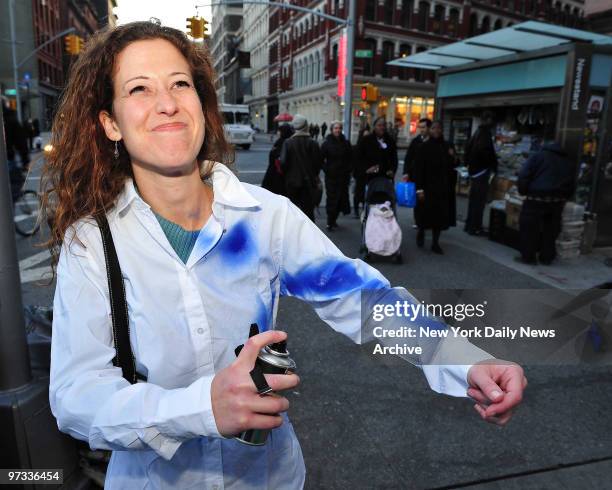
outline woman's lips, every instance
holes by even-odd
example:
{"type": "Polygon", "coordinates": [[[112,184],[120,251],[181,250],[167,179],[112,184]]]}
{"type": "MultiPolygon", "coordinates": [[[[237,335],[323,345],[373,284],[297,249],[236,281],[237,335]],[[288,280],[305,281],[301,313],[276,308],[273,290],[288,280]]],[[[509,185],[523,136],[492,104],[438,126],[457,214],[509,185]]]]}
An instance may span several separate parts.
{"type": "Polygon", "coordinates": [[[152,131],[176,131],[184,129],[187,125],[183,123],[166,123],[168,124],[163,124],[155,127],[152,131]]]}

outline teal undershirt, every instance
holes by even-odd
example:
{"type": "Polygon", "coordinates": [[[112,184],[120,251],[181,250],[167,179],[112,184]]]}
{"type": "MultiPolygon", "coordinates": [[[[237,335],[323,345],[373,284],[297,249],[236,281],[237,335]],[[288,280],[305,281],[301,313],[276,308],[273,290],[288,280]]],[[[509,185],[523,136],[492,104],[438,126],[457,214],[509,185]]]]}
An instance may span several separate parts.
{"type": "Polygon", "coordinates": [[[186,263],[195,244],[200,231],[189,231],[177,224],[162,217],[161,215],[154,213],[169,242],[181,260],[186,263]]]}

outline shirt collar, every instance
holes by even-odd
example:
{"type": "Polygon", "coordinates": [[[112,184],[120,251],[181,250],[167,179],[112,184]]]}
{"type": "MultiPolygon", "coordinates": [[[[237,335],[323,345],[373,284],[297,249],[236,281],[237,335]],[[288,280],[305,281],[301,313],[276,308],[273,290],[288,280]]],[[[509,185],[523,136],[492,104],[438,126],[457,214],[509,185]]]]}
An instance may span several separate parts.
{"type": "MultiPolygon", "coordinates": [[[[245,208],[258,207],[261,203],[250,194],[246,188],[226,165],[218,162],[214,162],[210,178],[212,182],[214,197],[213,203],[219,203],[229,207],[240,208],[245,208]]],[[[150,207],[139,195],[136,190],[132,179],[128,178],[123,189],[117,200],[116,209],[119,214],[135,200],[141,207],[148,208],[150,207]]]]}

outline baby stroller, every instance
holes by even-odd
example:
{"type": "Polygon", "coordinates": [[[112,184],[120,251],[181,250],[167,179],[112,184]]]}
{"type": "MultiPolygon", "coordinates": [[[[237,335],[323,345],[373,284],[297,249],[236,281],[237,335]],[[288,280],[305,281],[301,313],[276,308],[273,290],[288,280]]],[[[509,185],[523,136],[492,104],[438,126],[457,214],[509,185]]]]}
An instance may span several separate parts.
{"type": "Polygon", "coordinates": [[[373,255],[390,257],[395,263],[399,264],[403,262],[401,251],[401,231],[396,218],[396,198],[393,180],[385,177],[377,177],[368,182],[365,193],[365,203],[361,218],[361,231],[362,239],[360,251],[363,255],[363,260],[367,262],[371,260],[373,255]],[[372,220],[368,226],[368,219],[372,220]]]}

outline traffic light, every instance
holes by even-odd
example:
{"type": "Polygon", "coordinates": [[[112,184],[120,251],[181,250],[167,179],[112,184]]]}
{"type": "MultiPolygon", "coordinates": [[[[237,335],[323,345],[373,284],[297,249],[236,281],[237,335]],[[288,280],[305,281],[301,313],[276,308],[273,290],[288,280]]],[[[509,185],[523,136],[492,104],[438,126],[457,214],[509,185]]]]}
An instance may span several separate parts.
{"type": "Polygon", "coordinates": [[[198,17],[190,17],[186,19],[187,23],[187,33],[194,39],[204,39],[209,37],[207,29],[208,22],[204,18],[198,17]]]}
{"type": "Polygon", "coordinates": [[[84,43],[82,38],[75,34],[70,34],[64,37],[65,43],[65,51],[71,55],[78,55],[82,49],[84,43]]]}
{"type": "Polygon", "coordinates": [[[379,95],[378,88],[370,83],[366,83],[361,85],[361,100],[365,102],[377,102],[379,95]]]}

